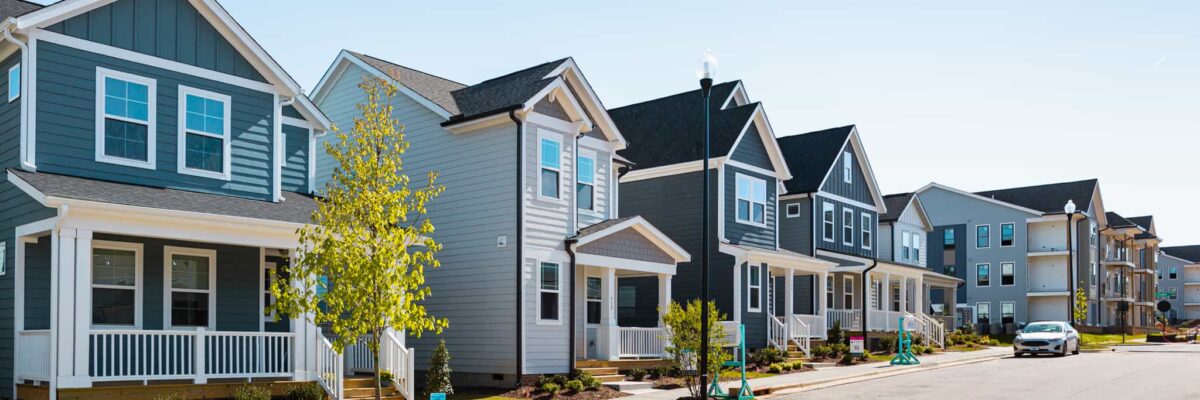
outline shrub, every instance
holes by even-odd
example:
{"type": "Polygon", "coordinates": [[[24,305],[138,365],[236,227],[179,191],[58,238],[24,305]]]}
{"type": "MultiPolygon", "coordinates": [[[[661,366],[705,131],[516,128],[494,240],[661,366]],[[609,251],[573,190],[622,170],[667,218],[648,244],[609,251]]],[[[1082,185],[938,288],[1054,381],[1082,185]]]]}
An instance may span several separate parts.
{"type": "Polygon", "coordinates": [[[883,351],[888,352],[896,352],[896,342],[895,338],[888,336],[882,336],[878,341],[878,348],[883,351]]]}
{"type": "Polygon", "coordinates": [[[577,380],[569,380],[564,387],[566,390],[572,393],[577,393],[581,392],[585,389],[585,385],[581,381],[577,380]]]}
{"type": "Polygon", "coordinates": [[[954,346],[956,343],[955,339],[949,337],[945,340],[946,346],[951,347],[949,346],[954,346]]]}
{"type": "MultiPolygon", "coordinates": [[[[662,318],[669,334],[668,343],[664,349],[675,368],[681,368],[685,363],[696,363],[701,358],[699,352],[702,340],[700,333],[702,326],[708,326],[708,365],[697,365],[696,369],[701,374],[716,375],[726,361],[730,359],[731,354],[723,349],[724,331],[719,324],[727,318],[717,307],[715,301],[709,300],[704,302],[695,298],[684,307],[676,302],[671,302],[662,318]],[[703,309],[708,309],[709,318],[706,322],[701,319],[703,309]]],[[[698,374],[690,374],[684,377],[683,386],[687,388],[690,396],[699,399],[707,388],[701,387],[698,374]]]]}
{"type": "Polygon", "coordinates": [[[272,398],[269,390],[263,386],[246,384],[235,389],[232,394],[232,398],[235,400],[269,400],[272,398]]]}
{"type": "Polygon", "coordinates": [[[655,368],[653,374],[658,378],[674,376],[674,370],[671,366],[662,365],[664,366],[659,366],[655,368]]]}
{"type": "Polygon", "coordinates": [[[832,348],[828,345],[819,345],[812,348],[811,353],[812,357],[817,358],[824,358],[833,356],[833,352],[832,348]]]}
{"type": "Polygon", "coordinates": [[[289,400],[325,400],[326,394],[323,388],[314,382],[310,382],[293,386],[285,392],[285,398],[289,400]]]}
{"type": "Polygon", "coordinates": [[[840,363],[843,364],[848,365],[852,365],[856,362],[856,357],[850,354],[846,354],[841,357],[840,363]]]}
{"type": "Polygon", "coordinates": [[[799,371],[803,369],[803,362],[801,361],[796,361],[791,363],[791,368],[794,370],[799,371]]]}
{"type": "Polygon", "coordinates": [[[831,350],[831,357],[837,357],[849,353],[849,346],[844,343],[835,343],[830,346],[831,350]]]}
{"type": "Polygon", "coordinates": [[[634,381],[642,381],[647,374],[648,374],[646,370],[638,368],[636,368],[626,371],[625,375],[630,379],[634,381]]]}
{"type": "Polygon", "coordinates": [[[1000,346],[1000,344],[999,340],[995,339],[991,339],[989,343],[990,346],[1000,346]]]}
{"type": "Polygon", "coordinates": [[[778,364],[771,364],[768,368],[768,372],[774,374],[778,374],[782,372],[782,366],[778,364]]]}
{"type": "Polygon", "coordinates": [[[913,354],[923,354],[925,351],[925,347],[920,345],[913,345],[911,350],[913,354]]]}
{"type": "Polygon", "coordinates": [[[553,375],[549,377],[550,381],[554,383],[560,387],[560,388],[564,386],[569,379],[566,375],[553,375]]]}
{"type": "Polygon", "coordinates": [[[552,395],[556,394],[560,390],[560,386],[553,382],[546,382],[538,386],[538,391],[552,395]]]}
{"type": "Polygon", "coordinates": [[[932,347],[925,347],[924,350],[924,354],[933,354],[934,352],[934,348],[932,347]]]}
{"type": "Polygon", "coordinates": [[[845,342],[844,333],[840,325],[840,321],[834,321],[833,327],[829,329],[827,337],[827,343],[835,344],[839,344],[845,342]]]}
{"type": "Polygon", "coordinates": [[[579,370],[575,370],[572,375],[574,379],[582,383],[584,387],[589,389],[598,388],[601,382],[590,373],[586,371],[579,370]]]}
{"type": "Polygon", "coordinates": [[[784,353],[773,347],[767,347],[756,350],[752,353],[750,359],[755,364],[761,366],[768,365],[781,362],[785,360],[784,353]]]}

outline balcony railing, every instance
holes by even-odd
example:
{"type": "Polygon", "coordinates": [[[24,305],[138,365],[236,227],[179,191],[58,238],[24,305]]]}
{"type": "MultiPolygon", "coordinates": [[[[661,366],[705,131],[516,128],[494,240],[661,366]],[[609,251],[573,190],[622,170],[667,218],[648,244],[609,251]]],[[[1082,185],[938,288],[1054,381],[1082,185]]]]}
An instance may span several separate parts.
{"type": "Polygon", "coordinates": [[[243,332],[208,332],[201,328],[194,331],[102,330],[94,330],[89,335],[91,353],[89,371],[92,381],[161,380],[190,379],[201,383],[211,378],[247,378],[288,377],[293,375],[293,333],[243,332]]]}
{"type": "Polygon", "coordinates": [[[827,328],[831,329],[836,324],[840,324],[840,329],[858,330],[862,329],[862,315],[861,310],[851,309],[827,309],[827,328]]]}
{"type": "Polygon", "coordinates": [[[51,365],[51,332],[47,330],[27,330],[19,333],[17,343],[19,358],[16,362],[17,368],[17,379],[25,380],[50,381],[52,376],[51,365]]]}
{"type": "Polygon", "coordinates": [[[659,327],[652,328],[634,327],[619,327],[619,356],[623,357],[638,358],[663,357],[665,347],[667,340],[667,333],[665,328],[659,327]]]}

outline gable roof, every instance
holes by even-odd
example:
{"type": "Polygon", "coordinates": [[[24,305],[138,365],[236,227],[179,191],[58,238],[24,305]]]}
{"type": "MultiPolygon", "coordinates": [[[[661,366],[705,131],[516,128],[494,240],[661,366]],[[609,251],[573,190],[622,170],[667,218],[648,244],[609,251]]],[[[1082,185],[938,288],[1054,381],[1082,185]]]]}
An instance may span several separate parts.
{"type": "Polygon", "coordinates": [[[466,87],[467,85],[434,75],[392,63],[375,57],[352,51],[346,50],[348,54],[358,58],[372,67],[382,72],[397,82],[453,114],[459,114],[458,107],[450,93],[456,90],[466,87]]]}
{"type": "Polygon", "coordinates": [[[942,190],[969,198],[1016,210],[1038,216],[1043,215],[1043,212],[1015,204],[969,192],[935,182],[932,182],[915,191],[918,195],[934,188],[942,190]]]}
{"type": "Polygon", "coordinates": [[[1013,188],[976,192],[977,195],[998,200],[1036,210],[1046,214],[1061,214],[1066,203],[1070,200],[1081,206],[1090,206],[1098,183],[1097,178],[1079,181],[1047,184],[1013,188]]]}
{"type": "Polygon", "coordinates": [[[1152,215],[1148,215],[1146,216],[1141,216],[1128,218],[1131,222],[1138,225],[1142,232],[1135,235],[1135,239],[1146,239],[1157,238],[1152,215]]]}
{"type": "Polygon", "coordinates": [[[39,9],[43,8],[43,5],[38,4],[22,0],[0,0],[0,19],[6,19],[12,17],[17,17],[39,9]]]}
{"type": "Polygon", "coordinates": [[[1179,246],[1161,247],[1160,250],[1171,256],[1185,260],[1194,263],[1200,263],[1200,245],[1186,245],[1184,246],[1179,246]]]}
{"type": "Polygon", "coordinates": [[[879,222],[897,221],[901,216],[909,203],[914,197],[916,193],[901,193],[899,194],[892,194],[883,197],[887,212],[879,216],[879,222]]]}
{"type": "MultiPolygon", "coordinates": [[[[703,159],[704,120],[702,110],[702,94],[700,88],[660,98],[610,109],[608,113],[631,145],[619,153],[634,162],[642,169],[651,168],[703,159]]],[[[739,82],[731,81],[714,85],[711,89],[709,109],[711,119],[710,156],[717,157],[729,154],[742,131],[747,125],[759,104],[755,103],[722,109],[721,101],[730,95],[739,82]]]]}
{"type": "Polygon", "coordinates": [[[567,240],[577,246],[581,246],[609,235],[627,229],[633,229],[642,235],[678,262],[686,262],[691,260],[690,254],[675,242],[639,215],[610,219],[579,229],[578,233],[567,240]]]}
{"type": "Polygon", "coordinates": [[[777,141],[791,170],[793,178],[784,183],[789,193],[809,193],[818,191],[824,179],[836,160],[850,135],[855,130],[855,124],[778,138],[777,141]]]}
{"type": "Polygon", "coordinates": [[[1124,228],[1135,227],[1138,225],[1133,222],[1127,219],[1115,212],[1106,212],[1106,217],[1108,222],[1108,226],[1112,228],[1124,228]]]}

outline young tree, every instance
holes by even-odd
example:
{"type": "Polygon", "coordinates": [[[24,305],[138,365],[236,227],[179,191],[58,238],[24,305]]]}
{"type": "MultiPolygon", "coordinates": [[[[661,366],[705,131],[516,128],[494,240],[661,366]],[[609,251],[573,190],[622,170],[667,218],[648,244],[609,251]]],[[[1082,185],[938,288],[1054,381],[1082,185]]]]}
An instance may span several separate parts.
{"type": "Polygon", "coordinates": [[[443,393],[447,395],[453,395],[454,393],[450,377],[452,372],[449,365],[450,357],[445,345],[445,340],[440,340],[438,346],[435,350],[431,358],[427,374],[423,397],[428,397],[434,393],[443,393]]]}
{"type": "MultiPolygon", "coordinates": [[[[720,323],[725,317],[716,307],[715,300],[702,303],[698,298],[688,303],[685,308],[672,301],[663,317],[664,324],[668,327],[670,336],[666,351],[675,367],[682,369],[688,364],[696,365],[699,370],[699,353],[701,342],[701,311],[704,306],[709,307],[709,353],[707,369],[709,376],[715,376],[722,364],[730,359],[730,354],[723,350],[725,335],[720,323]]],[[[700,398],[708,388],[700,387],[698,374],[685,374],[685,384],[693,398],[700,398]]]]}
{"type": "Polygon", "coordinates": [[[325,150],[333,159],[335,167],[323,197],[317,199],[318,209],[312,214],[312,223],[299,230],[300,243],[297,262],[288,268],[291,282],[276,279],[271,290],[277,300],[274,309],[287,316],[310,315],[314,324],[328,325],[334,335],[332,346],[337,353],[364,337],[375,359],[376,399],[380,398],[380,343],[389,328],[418,336],[427,331],[439,332],[448,325],[446,320],[429,315],[422,302],[431,292],[425,284],[425,269],[440,266],[435,256],[442,246],[429,237],[435,228],[426,216],[428,203],[445,189],[436,182],[437,172],[430,172],[424,185],[413,187],[404,171],[402,158],[410,145],[405,139],[403,127],[392,116],[397,88],[379,78],[367,78],[359,85],[366,97],[366,102],[357,106],[363,115],[354,119],[353,129],[348,133],[334,128],[337,138],[336,144],[326,143],[325,150]],[[326,292],[318,297],[317,286],[326,292]]]}
{"type": "Polygon", "coordinates": [[[1075,302],[1073,309],[1073,318],[1076,324],[1082,324],[1086,322],[1088,314],[1088,301],[1086,293],[1082,287],[1076,290],[1075,302]]]}

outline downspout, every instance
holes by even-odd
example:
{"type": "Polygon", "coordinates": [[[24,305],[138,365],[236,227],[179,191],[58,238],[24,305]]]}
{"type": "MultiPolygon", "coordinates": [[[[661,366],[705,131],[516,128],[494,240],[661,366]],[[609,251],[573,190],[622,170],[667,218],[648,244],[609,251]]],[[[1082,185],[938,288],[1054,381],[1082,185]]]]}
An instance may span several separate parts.
{"type": "MultiPolygon", "coordinates": [[[[861,312],[862,322],[862,331],[864,340],[863,342],[865,347],[869,342],[868,308],[867,283],[869,276],[869,272],[876,268],[878,264],[877,258],[872,258],[872,265],[863,270],[860,281],[861,281],[861,285],[862,308],[861,312]]],[[[890,286],[890,282],[886,282],[884,286],[890,286]]],[[[890,291],[890,287],[886,287],[885,290],[890,291]]]]}
{"type": "Polygon", "coordinates": [[[10,28],[11,24],[6,21],[5,25],[9,25],[0,29],[3,33],[2,40],[10,42],[19,48],[21,52],[21,81],[20,118],[20,136],[24,141],[20,150],[20,164],[23,170],[34,171],[36,168],[29,162],[30,158],[28,152],[31,146],[27,141],[32,139],[28,133],[32,129],[27,122],[30,101],[28,101],[28,83],[26,77],[29,76],[28,67],[30,57],[27,44],[13,36],[10,28]]]}
{"type": "Polygon", "coordinates": [[[510,118],[517,126],[517,146],[516,153],[517,165],[516,228],[516,289],[516,360],[515,358],[517,386],[520,385],[523,369],[522,357],[524,348],[523,333],[523,309],[524,305],[523,298],[523,245],[522,241],[523,235],[523,201],[524,181],[523,170],[524,125],[522,120],[518,118],[515,109],[509,111],[510,118]]]}
{"type": "Polygon", "coordinates": [[[569,339],[568,350],[568,372],[574,372],[576,365],[576,337],[577,321],[576,308],[577,262],[576,253],[574,247],[578,239],[573,238],[569,238],[564,241],[566,251],[569,256],[569,271],[571,271],[571,281],[569,285],[569,306],[570,324],[568,339],[569,339]]]}

